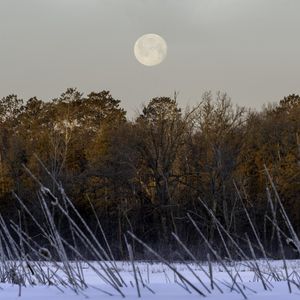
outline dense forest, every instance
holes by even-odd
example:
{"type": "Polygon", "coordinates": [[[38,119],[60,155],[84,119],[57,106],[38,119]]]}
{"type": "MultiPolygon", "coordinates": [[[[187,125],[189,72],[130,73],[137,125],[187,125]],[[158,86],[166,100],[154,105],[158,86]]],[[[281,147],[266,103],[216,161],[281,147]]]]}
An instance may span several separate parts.
{"type": "MultiPolygon", "coordinates": [[[[121,258],[126,252],[122,235],[128,230],[147,241],[161,252],[172,253],[172,237],[170,233],[174,232],[190,245],[197,247],[199,242],[187,217],[188,212],[200,223],[211,243],[217,245],[219,238],[214,222],[203,206],[203,202],[211,209],[229,232],[236,237],[242,236],[249,225],[246,219],[244,205],[251,216],[265,246],[271,254],[276,255],[276,233],[267,216],[271,214],[265,190],[270,185],[265,170],[269,170],[283,203],[298,234],[300,229],[300,96],[292,94],[286,97],[277,104],[268,105],[257,111],[235,105],[226,94],[206,92],[197,106],[190,108],[180,109],[176,98],[160,97],[150,100],[133,122],[126,119],[126,112],[108,91],[93,92],[86,96],[72,88],[50,102],[32,98],[25,102],[14,94],[0,99],[0,212],[7,222],[23,217],[22,209],[12,191],[22,199],[38,219],[41,213],[37,193],[37,182],[28,174],[28,170],[55,194],[57,187],[53,182],[60,182],[84,218],[93,222],[92,227],[101,234],[99,227],[91,216],[95,211],[114,253],[121,258]]],[[[32,231],[30,222],[24,216],[22,221],[28,232],[32,231]]],[[[62,227],[68,233],[63,216],[56,215],[62,227]]]]}

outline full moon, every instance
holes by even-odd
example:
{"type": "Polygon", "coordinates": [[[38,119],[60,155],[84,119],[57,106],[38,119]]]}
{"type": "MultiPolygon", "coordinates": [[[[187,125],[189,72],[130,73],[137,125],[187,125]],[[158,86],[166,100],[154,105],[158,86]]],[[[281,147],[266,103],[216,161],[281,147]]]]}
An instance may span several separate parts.
{"type": "Polygon", "coordinates": [[[142,36],[135,42],[134,49],[134,53],[137,60],[142,64],[148,66],[154,66],[160,64],[165,58],[167,54],[167,44],[164,39],[160,36],[156,34],[146,34],[142,36]]]}

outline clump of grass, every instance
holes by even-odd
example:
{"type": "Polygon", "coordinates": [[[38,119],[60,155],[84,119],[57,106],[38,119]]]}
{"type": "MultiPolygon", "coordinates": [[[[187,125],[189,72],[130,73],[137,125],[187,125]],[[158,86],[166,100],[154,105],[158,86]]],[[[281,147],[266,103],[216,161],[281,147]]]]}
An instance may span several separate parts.
{"type": "MultiPolygon", "coordinates": [[[[104,241],[102,245],[87,221],[83,218],[71,200],[66,194],[61,184],[56,181],[38,158],[37,158],[48,175],[52,178],[59,195],[55,195],[34,176],[28,168],[24,166],[28,174],[38,185],[37,195],[44,218],[44,222],[39,222],[23,201],[17,194],[13,193],[22,208],[25,218],[30,218],[42,238],[43,242],[39,243],[24,230],[20,215],[18,224],[12,221],[8,225],[0,214],[0,282],[19,285],[19,296],[23,286],[41,284],[54,286],[61,291],[65,288],[70,288],[77,294],[83,294],[85,289],[89,286],[85,279],[83,265],[88,266],[99,279],[124,298],[127,285],[118,268],[112,251],[93,206],[91,206],[97,225],[100,229],[104,241]],[[70,235],[68,239],[61,232],[52,212],[54,207],[66,220],[68,224],[70,235]]],[[[188,293],[196,293],[202,297],[217,291],[223,294],[225,288],[240,294],[247,300],[247,291],[256,292],[252,289],[246,286],[240,273],[240,265],[253,271],[255,279],[261,282],[264,289],[270,292],[273,288],[272,281],[286,281],[290,294],[293,290],[292,286],[300,290],[300,276],[295,270],[288,270],[282,239],[289,239],[300,255],[300,242],[285,210],[269,171],[265,169],[267,177],[275,198],[272,199],[270,189],[267,187],[267,200],[271,209],[271,217],[266,216],[276,230],[283,266],[284,273],[271,266],[269,258],[236,184],[234,184],[251,231],[245,234],[245,240],[251,256],[246,254],[237,239],[225,228],[215,214],[208,207],[204,201],[200,200],[204,208],[212,218],[227,256],[222,257],[207,238],[197,221],[188,214],[188,218],[191,223],[208,250],[206,254],[208,265],[208,269],[201,263],[197,259],[188,246],[184,244],[177,234],[171,233],[178,245],[177,257],[190,273],[196,282],[195,283],[175,266],[172,261],[167,260],[132,232],[127,232],[133,241],[137,242],[154,256],[156,260],[172,271],[174,275],[174,282],[183,288],[188,293]],[[217,263],[221,269],[226,272],[230,281],[218,280],[215,276],[213,270],[213,260],[217,263]],[[278,215],[282,217],[286,226],[288,233],[279,227],[278,215]],[[201,270],[201,275],[191,267],[190,261],[201,270]],[[263,267],[257,257],[263,257],[267,265],[263,267]],[[187,261],[182,256],[182,251],[191,260],[187,261]],[[250,240],[250,233],[254,236],[254,240],[250,240]],[[242,260],[239,264],[234,258],[242,260]],[[203,275],[209,283],[204,282],[203,275]]],[[[142,288],[154,293],[150,286],[149,264],[147,264],[147,280],[144,279],[136,262],[133,248],[124,234],[124,238],[133,272],[133,282],[129,281],[136,289],[138,297],[142,297],[142,288]]],[[[171,282],[170,277],[165,273],[166,281],[171,282]]],[[[113,293],[100,289],[105,294],[111,295],[113,293]]]]}

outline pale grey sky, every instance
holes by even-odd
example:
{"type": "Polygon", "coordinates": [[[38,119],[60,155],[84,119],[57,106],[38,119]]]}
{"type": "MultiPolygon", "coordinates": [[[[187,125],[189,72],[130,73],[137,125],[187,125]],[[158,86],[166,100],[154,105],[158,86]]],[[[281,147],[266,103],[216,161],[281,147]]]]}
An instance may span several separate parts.
{"type": "Polygon", "coordinates": [[[179,97],[180,106],[197,104],[205,90],[226,91],[235,103],[258,108],[264,103],[277,101],[289,93],[300,93],[300,0],[0,0],[0,97],[14,92],[25,99],[36,96],[45,100],[56,97],[68,87],[76,87],[84,93],[105,89],[110,90],[113,96],[122,100],[122,106],[132,115],[146,101],[155,96],[171,96],[175,90],[180,92],[179,97]],[[140,64],[134,59],[133,46],[137,38],[146,33],[160,34],[168,44],[168,56],[162,64],[154,67],[147,67],[140,64]]]}

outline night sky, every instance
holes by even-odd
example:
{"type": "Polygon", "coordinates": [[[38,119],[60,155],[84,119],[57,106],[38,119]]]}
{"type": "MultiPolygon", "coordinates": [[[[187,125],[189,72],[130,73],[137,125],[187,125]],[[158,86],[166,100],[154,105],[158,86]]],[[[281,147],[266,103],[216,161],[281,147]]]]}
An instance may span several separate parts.
{"type": "Polygon", "coordinates": [[[179,92],[178,100],[181,106],[196,104],[201,98],[202,93],[207,90],[227,92],[232,98],[233,102],[242,105],[259,108],[266,102],[274,102],[291,93],[300,93],[300,0],[25,0],[0,0],[0,97],[15,93],[25,99],[34,96],[46,100],[59,96],[67,87],[76,87],[84,93],[105,89],[110,90],[113,96],[122,100],[122,106],[127,110],[130,116],[134,116],[144,102],[155,96],[172,96],[175,90],[179,92]],[[168,43],[168,55],[163,63],[154,67],[147,67],[138,63],[133,54],[133,46],[138,37],[147,33],[155,33],[161,35],[168,43]]]}

